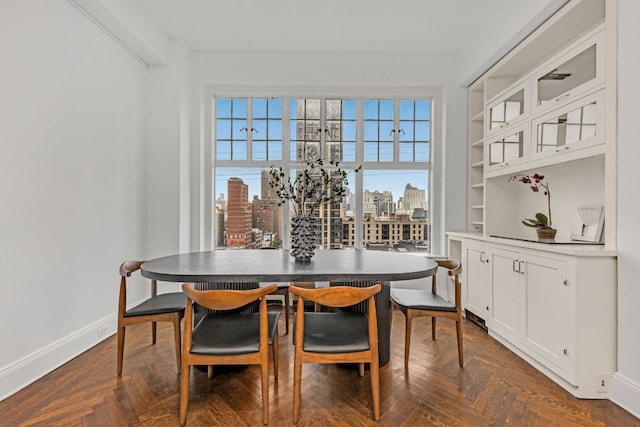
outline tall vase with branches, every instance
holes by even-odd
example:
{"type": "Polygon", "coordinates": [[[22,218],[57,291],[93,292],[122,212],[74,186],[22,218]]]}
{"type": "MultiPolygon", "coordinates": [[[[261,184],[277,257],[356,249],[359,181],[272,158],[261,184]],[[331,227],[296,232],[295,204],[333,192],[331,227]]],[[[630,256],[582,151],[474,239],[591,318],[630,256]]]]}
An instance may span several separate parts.
{"type": "MultiPolygon", "coordinates": [[[[300,261],[307,261],[313,256],[316,244],[317,228],[316,213],[325,205],[345,196],[348,183],[347,171],[341,168],[339,161],[325,160],[315,157],[303,161],[294,178],[287,174],[282,167],[271,166],[268,183],[271,188],[275,189],[279,207],[290,201],[292,210],[291,231],[291,255],[300,261]]],[[[361,170],[361,166],[352,171],[357,173],[361,170]]]]}

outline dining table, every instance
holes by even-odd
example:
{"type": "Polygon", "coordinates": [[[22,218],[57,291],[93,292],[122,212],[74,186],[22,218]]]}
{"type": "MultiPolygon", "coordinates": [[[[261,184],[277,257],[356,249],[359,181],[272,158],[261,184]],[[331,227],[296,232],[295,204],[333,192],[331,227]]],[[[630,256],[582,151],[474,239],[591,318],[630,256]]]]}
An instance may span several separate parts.
{"type": "MultiPolygon", "coordinates": [[[[193,283],[197,289],[244,289],[257,288],[261,282],[329,282],[331,286],[342,285],[363,287],[379,283],[383,285],[380,293],[376,295],[377,325],[378,323],[380,366],[386,365],[389,361],[390,350],[391,316],[390,287],[392,282],[430,277],[436,273],[437,265],[435,261],[421,254],[371,250],[347,249],[339,250],[318,250],[308,262],[296,261],[287,250],[231,249],[177,254],[153,259],[141,264],[141,272],[143,276],[160,281],[193,283]]],[[[354,309],[360,311],[366,310],[366,305],[362,303],[354,309]]]]}

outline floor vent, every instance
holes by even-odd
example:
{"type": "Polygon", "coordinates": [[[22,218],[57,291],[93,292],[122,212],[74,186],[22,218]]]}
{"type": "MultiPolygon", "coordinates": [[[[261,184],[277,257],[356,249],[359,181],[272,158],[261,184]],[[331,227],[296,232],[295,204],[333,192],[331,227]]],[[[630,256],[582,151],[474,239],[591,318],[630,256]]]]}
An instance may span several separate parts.
{"type": "Polygon", "coordinates": [[[465,310],[465,314],[467,319],[481,328],[486,331],[488,331],[488,329],[486,325],[485,324],[485,320],[481,318],[472,312],[468,310],[465,310]]]}

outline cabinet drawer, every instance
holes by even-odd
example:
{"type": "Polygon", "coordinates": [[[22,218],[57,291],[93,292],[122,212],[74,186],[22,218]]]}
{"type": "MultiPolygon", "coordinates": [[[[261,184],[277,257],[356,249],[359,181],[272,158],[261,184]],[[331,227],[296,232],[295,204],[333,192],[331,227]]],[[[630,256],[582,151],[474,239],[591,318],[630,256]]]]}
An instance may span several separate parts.
{"type": "Polygon", "coordinates": [[[525,162],[528,158],[529,136],[529,129],[528,122],[510,129],[486,139],[485,144],[485,157],[486,161],[485,168],[486,171],[494,171],[508,168],[515,165],[525,162]]]}
{"type": "Polygon", "coordinates": [[[527,79],[518,83],[512,88],[508,89],[505,93],[499,95],[487,105],[486,116],[486,126],[485,135],[491,135],[501,131],[519,122],[529,116],[530,96],[530,89],[529,80],[527,79]]]}
{"type": "Polygon", "coordinates": [[[532,121],[533,142],[532,147],[532,159],[559,155],[574,150],[604,143],[605,122],[604,105],[605,100],[604,89],[594,93],[550,112],[532,121]]]}
{"type": "Polygon", "coordinates": [[[539,71],[533,74],[533,110],[531,114],[535,115],[569,102],[579,96],[601,84],[604,83],[604,31],[600,31],[591,37],[566,51],[566,52],[539,69],[539,71]]]}

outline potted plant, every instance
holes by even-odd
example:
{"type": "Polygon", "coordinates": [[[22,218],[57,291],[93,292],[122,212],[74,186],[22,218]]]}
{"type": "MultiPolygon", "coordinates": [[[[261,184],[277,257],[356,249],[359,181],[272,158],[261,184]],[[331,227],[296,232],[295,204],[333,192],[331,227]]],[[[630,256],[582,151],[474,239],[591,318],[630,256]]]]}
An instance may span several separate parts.
{"type": "MultiPolygon", "coordinates": [[[[312,157],[303,161],[294,178],[284,172],[282,167],[271,166],[268,183],[270,187],[275,189],[279,199],[278,206],[282,206],[287,202],[291,202],[292,215],[290,232],[291,236],[291,255],[295,257],[297,261],[308,261],[314,255],[317,237],[317,213],[323,205],[340,200],[345,194],[348,183],[347,176],[347,171],[341,168],[339,162],[330,160],[324,161],[318,157],[312,157]]],[[[361,165],[352,172],[360,172],[361,165]]]]}
{"type": "Polygon", "coordinates": [[[551,195],[548,182],[544,182],[544,175],[535,173],[532,175],[517,174],[509,177],[509,182],[517,181],[530,186],[531,190],[536,193],[543,192],[547,199],[547,215],[539,212],[535,214],[535,218],[527,218],[522,220],[522,224],[528,227],[536,228],[537,233],[539,240],[544,241],[554,240],[557,230],[552,228],[551,209],[551,195]]]}

